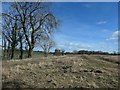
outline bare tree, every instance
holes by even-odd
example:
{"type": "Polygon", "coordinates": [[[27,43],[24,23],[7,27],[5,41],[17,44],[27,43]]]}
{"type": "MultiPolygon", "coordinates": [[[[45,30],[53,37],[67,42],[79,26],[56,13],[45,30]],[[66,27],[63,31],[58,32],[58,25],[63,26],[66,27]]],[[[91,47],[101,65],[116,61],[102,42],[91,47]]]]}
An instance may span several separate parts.
{"type": "Polygon", "coordinates": [[[15,3],[13,4],[13,8],[19,16],[19,20],[21,23],[24,34],[28,45],[29,46],[28,51],[28,57],[31,57],[32,55],[33,48],[35,47],[36,40],[40,34],[38,36],[37,33],[40,29],[41,31],[41,33],[45,33],[50,34],[55,27],[56,29],[57,24],[57,20],[56,19],[52,13],[46,9],[46,6],[42,3],[31,3],[26,2],[24,3],[15,3]],[[44,30],[44,31],[41,30],[45,29],[44,30]]]}
{"type": "Polygon", "coordinates": [[[18,32],[19,38],[19,43],[20,47],[19,45],[20,54],[19,58],[22,59],[23,57],[23,46],[24,42],[24,38],[23,34],[24,36],[23,32],[18,31],[19,33],[18,32]]]}
{"type": "Polygon", "coordinates": [[[18,44],[18,38],[19,40],[18,35],[16,31],[17,29],[17,24],[16,20],[12,20],[12,19],[8,17],[4,17],[3,30],[4,39],[3,37],[4,41],[4,45],[5,47],[4,48],[6,49],[6,42],[8,45],[7,44],[8,48],[7,47],[8,58],[9,56],[11,60],[12,58],[13,60],[14,54],[15,49],[18,44]],[[6,41],[7,39],[7,43],[6,41]]]}
{"type": "Polygon", "coordinates": [[[47,36],[42,36],[44,37],[39,38],[39,40],[37,40],[37,45],[41,47],[42,48],[44,52],[44,56],[47,57],[51,48],[53,48],[55,45],[55,43],[53,39],[47,36]]]}
{"type": "Polygon", "coordinates": [[[20,53],[21,51],[20,57],[21,55],[20,59],[22,59],[23,55],[22,56],[23,52],[23,46],[22,48],[24,37],[23,39],[24,35],[22,29],[21,31],[21,26],[19,22],[17,20],[17,16],[13,16],[13,18],[9,17],[10,16],[3,15],[3,37],[4,43],[3,41],[4,45],[4,54],[7,53],[7,57],[9,57],[6,59],[13,59],[14,57],[15,49],[16,51],[19,41],[20,43],[20,53]]]}
{"type": "MultiPolygon", "coordinates": [[[[33,48],[35,47],[36,42],[37,38],[41,36],[44,33],[48,35],[49,36],[55,31],[58,24],[58,20],[55,17],[51,12],[47,6],[46,3],[34,2],[15,2],[11,4],[11,12],[9,13],[3,13],[3,15],[9,17],[13,20],[16,18],[14,18],[15,14],[17,16],[17,20],[21,26],[22,27],[21,30],[22,30],[24,35],[27,42],[28,48],[28,57],[31,57],[32,55],[33,48]],[[39,31],[39,35],[38,33],[39,31]]],[[[22,43],[21,44],[22,46],[22,43]]]]}

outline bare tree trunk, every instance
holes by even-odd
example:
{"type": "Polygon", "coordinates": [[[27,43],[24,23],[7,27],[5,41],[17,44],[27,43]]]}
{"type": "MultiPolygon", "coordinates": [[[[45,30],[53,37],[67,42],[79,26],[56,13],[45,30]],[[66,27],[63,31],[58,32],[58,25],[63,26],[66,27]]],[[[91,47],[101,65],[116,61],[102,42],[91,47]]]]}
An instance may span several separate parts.
{"type": "Polygon", "coordinates": [[[28,58],[31,58],[32,56],[32,50],[33,52],[32,48],[29,48],[28,53],[28,58]]]}
{"type": "Polygon", "coordinates": [[[11,59],[15,58],[14,57],[15,45],[15,43],[12,43],[11,52],[11,59]]]}
{"type": "Polygon", "coordinates": [[[11,54],[11,59],[13,59],[14,55],[14,49],[12,47],[11,54]]]}
{"type": "Polygon", "coordinates": [[[14,32],[12,38],[13,38],[13,42],[11,44],[11,59],[15,58],[14,57],[15,48],[16,44],[15,46],[16,42],[16,34],[14,32]],[[14,37],[14,35],[15,35],[15,36],[14,37]]]}
{"type": "Polygon", "coordinates": [[[44,51],[44,56],[47,57],[48,55],[46,51],[44,51]]]}
{"type": "Polygon", "coordinates": [[[23,48],[22,37],[20,37],[20,57],[18,58],[22,59],[23,57],[23,48]]]}
{"type": "Polygon", "coordinates": [[[2,42],[3,40],[2,45],[3,57],[2,56],[3,61],[6,57],[6,41],[4,36],[3,38],[2,42]]]}
{"type": "Polygon", "coordinates": [[[11,54],[10,53],[10,42],[8,42],[7,54],[7,59],[10,59],[11,54]]]}
{"type": "Polygon", "coordinates": [[[6,40],[4,43],[4,57],[6,57],[6,40]]]}

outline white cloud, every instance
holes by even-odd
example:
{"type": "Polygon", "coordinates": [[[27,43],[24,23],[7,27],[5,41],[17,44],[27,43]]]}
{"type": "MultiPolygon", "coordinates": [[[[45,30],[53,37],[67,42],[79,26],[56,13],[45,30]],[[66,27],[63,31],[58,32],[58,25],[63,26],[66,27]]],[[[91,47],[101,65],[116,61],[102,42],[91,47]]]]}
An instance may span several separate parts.
{"type": "Polygon", "coordinates": [[[111,39],[117,39],[117,41],[120,37],[120,31],[115,31],[112,35],[111,39]]]}
{"type": "Polygon", "coordinates": [[[120,38],[120,31],[117,31],[113,32],[113,33],[109,39],[106,40],[119,40],[120,38]]]}
{"type": "Polygon", "coordinates": [[[102,24],[106,24],[108,22],[106,21],[100,21],[96,23],[100,25],[102,24]]]}

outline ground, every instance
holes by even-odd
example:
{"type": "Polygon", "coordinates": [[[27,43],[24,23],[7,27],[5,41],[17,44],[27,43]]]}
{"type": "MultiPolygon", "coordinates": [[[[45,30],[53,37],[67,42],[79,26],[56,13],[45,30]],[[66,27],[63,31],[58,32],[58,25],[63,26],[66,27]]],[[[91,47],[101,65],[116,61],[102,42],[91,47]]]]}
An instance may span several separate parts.
{"type": "Polygon", "coordinates": [[[38,56],[33,58],[20,60],[3,61],[2,76],[2,80],[3,88],[118,88],[118,56],[106,55],[70,55],[58,56],[40,57],[38,54],[38,56]]]}

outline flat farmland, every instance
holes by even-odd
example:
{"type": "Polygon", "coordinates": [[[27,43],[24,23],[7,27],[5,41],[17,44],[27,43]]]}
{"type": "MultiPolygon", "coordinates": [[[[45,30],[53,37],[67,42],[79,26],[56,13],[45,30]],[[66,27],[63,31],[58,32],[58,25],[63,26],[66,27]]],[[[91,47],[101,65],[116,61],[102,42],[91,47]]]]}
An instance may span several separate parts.
{"type": "Polygon", "coordinates": [[[118,67],[119,63],[118,58],[120,56],[104,55],[70,55],[58,56],[40,57],[39,55],[36,57],[28,59],[18,60],[3,61],[2,64],[2,82],[3,88],[118,88],[118,71],[119,71],[118,67]]]}

